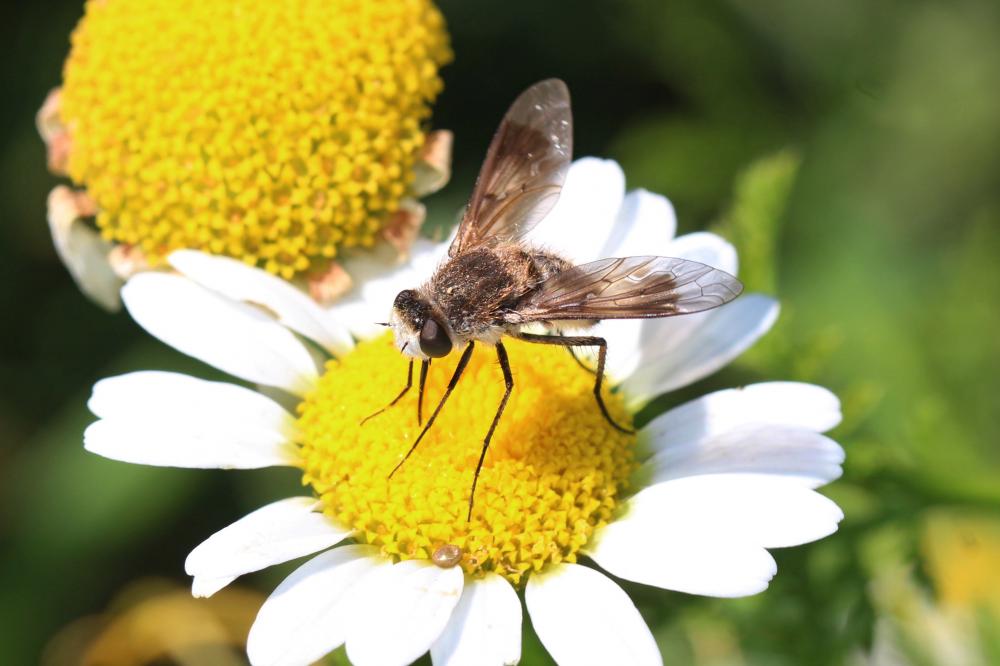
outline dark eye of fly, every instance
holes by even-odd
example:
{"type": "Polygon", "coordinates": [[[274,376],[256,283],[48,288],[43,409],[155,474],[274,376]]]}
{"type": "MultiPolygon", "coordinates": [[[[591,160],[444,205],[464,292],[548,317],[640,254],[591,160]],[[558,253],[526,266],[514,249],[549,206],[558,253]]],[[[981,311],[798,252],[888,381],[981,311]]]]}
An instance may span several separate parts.
{"type": "Polygon", "coordinates": [[[438,358],[443,357],[449,354],[452,348],[452,343],[444,328],[437,323],[433,318],[428,318],[421,329],[419,342],[423,353],[433,358],[438,358]]]}

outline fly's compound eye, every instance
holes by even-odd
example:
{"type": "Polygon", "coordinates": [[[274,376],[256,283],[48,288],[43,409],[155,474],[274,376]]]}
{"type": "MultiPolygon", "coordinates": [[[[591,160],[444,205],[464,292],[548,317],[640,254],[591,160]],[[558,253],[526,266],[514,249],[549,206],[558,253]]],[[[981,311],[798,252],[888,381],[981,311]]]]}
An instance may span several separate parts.
{"type": "Polygon", "coordinates": [[[438,358],[443,357],[449,354],[452,348],[452,343],[447,333],[441,325],[432,317],[427,319],[421,329],[419,340],[421,351],[428,356],[434,358],[438,358]]]}

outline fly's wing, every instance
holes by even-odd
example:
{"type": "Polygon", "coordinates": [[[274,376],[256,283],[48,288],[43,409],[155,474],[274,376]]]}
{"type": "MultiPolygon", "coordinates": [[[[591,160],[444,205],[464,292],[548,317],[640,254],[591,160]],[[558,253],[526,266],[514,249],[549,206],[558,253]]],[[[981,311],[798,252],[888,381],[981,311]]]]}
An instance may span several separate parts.
{"type": "Polygon", "coordinates": [[[608,258],[570,268],[545,281],[531,297],[517,309],[517,317],[522,322],[586,319],[654,318],[699,312],[720,306],[732,300],[742,292],[743,286],[736,278],[722,271],[700,263],[683,259],[651,256],[638,256],[622,258],[608,258]]]}
{"type": "Polygon", "coordinates": [[[558,199],[572,157],[572,120],[568,88],[559,79],[550,79],[535,84],[520,95],[507,112],[494,136],[449,254],[452,258],[471,249],[519,239],[537,224],[552,208],[558,199]]]}

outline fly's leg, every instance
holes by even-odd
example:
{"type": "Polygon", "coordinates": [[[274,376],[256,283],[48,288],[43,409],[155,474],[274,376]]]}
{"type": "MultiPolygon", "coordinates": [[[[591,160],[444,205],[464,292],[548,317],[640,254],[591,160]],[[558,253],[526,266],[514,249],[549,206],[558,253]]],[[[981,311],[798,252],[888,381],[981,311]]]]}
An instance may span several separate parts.
{"type": "MultiPolygon", "coordinates": [[[[572,346],[565,346],[568,352],[579,367],[591,374],[595,374],[595,370],[590,367],[581,360],[572,346]]],[[[556,330],[553,334],[559,337],[565,337],[562,331],[556,330]]]]}
{"type": "Polygon", "coordinates": [[[585,364],[577,355],[573,347],[569,346],[565,346],[567,350],[579,367],[591,374],[596,374],[594,369],[585,364]]]}
{"type": "Polygon", "coordinates": [[[482,450],[476,468],[470,494],[467,518],[467,522],[470,520],[474,502],[475,491],[482,466],[493,435],[510,396],[514,385],[513,378],[506,349],[501,342],[496,342],[497,357],[504,377],[505,387],[505,392],[489,429],[485,437],[482,450]]]}
{"type": "Polygon", "coordinates": [[[421,365],[418,392],[418,401],[417,408],[418,426],[422,425],[422,407],[424,395],[424,391],[428,372],[431,361],[430,359],[423,359],[421,365]]]}
{"type": "MultiPolygon", "coordinates": [[[[363,419],[360,423],[361,427],[368,421],[384,412],[396,404],[409,390],[412,386],[413,372],[413,360],[411,359],[409,363],[407,377],[406,385],[401,391],[389,404],[363,419]]],[[[421,393],[423,387],[421,383],[421,393]]]]}
{"type": "Polygon", "coordinates": [[[520,332],[512,335],[517,338],[529,342],[567,347],[588,346],[595,346],[599,348],[598,360],[594,393],[599,409],[609,424],[617,430],[627,434],[634,434],[635,431],[624,427],[615,422],[608,411],[602,397],[601,390],[603,382],[607,350],[607,343],[605,339],[597,336],[575,336],[545,335],[520,332]]]}
{"type": "Polygon", "coordinates": [[[411,455],[417,447],[431,427],[442,408],[457,384],[461,376],[469,362],[474,348],[474,342],[470,341],[464,351],[440,401],[416,440],[404,457],[394,468],[389,474],[388,478],[392,477],[411,455]]]}

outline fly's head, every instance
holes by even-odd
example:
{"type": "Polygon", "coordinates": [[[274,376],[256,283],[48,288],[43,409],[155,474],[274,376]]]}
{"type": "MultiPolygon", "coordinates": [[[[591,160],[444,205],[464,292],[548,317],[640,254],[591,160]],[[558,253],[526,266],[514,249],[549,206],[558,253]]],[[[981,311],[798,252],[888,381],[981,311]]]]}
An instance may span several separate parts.
{"type": "Polygon", "coordinates": [[[396,345],[401,352],[413,358],[423,359],[444,357],[450,353],[453,347],[453,342],[444,318],[433,308],[429,301],[414,290],[404,290],[399,293],[395,299],[389,323],[394,332],[396,345]]]}

